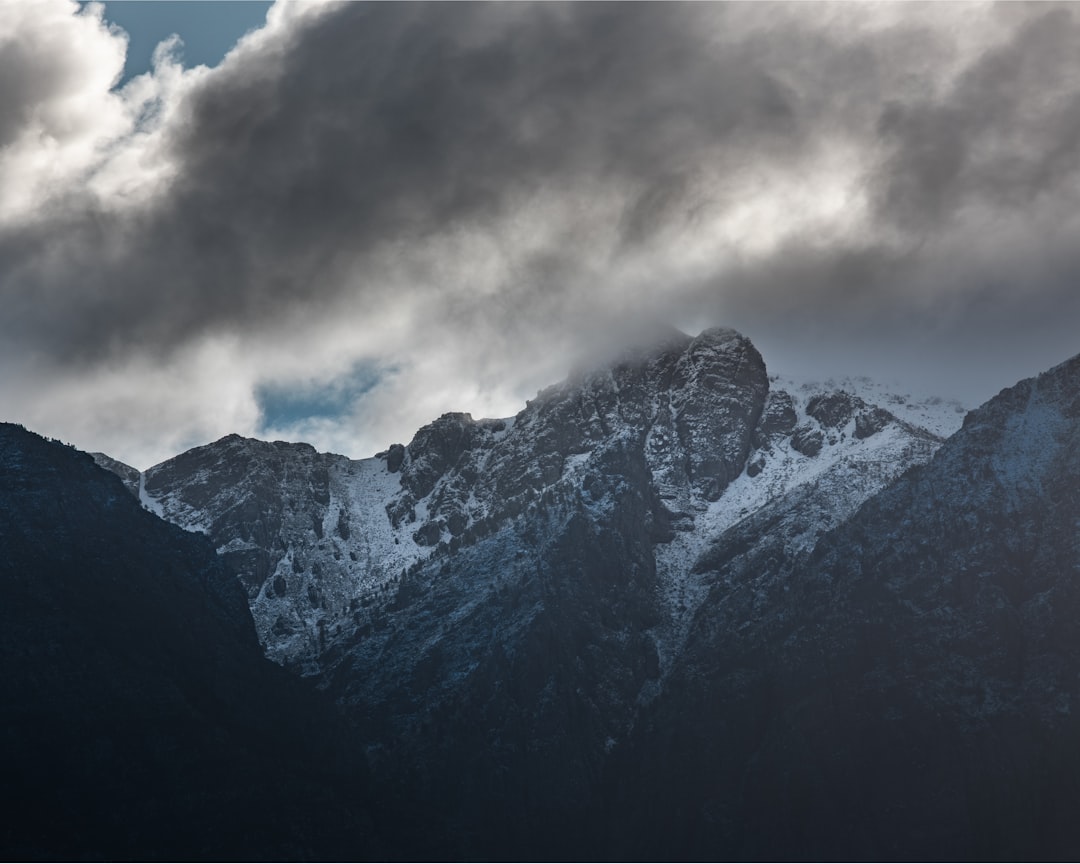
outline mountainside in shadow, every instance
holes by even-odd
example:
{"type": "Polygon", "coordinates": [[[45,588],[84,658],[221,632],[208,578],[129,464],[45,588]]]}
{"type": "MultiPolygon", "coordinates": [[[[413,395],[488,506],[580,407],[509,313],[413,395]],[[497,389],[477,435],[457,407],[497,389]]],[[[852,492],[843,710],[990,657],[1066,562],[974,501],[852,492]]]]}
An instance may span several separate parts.
{"type": "Polygon", "coordinates": [[[0,660],[4,688],[0,721],[5,809],[0,845],[7,858],[81,859],[345,857],[386,854],[358,741],[327,701],[306,684],[263,658],[243,590],[204,537],[171,526],[141,508],[119,481],[84,454],[6,423],[0,426],[0,660]]]}
{"type": "Polygon", "coordinates": [[[972,413],[929,463],[908,472],[793,562],[772,558],[748,545],[774,524],[765,515],[717,543],[698,566],[712,586],[695,620],[668,688],[614,759],[606,800],[604,853],[671,857],[828,858],[1060,859],[1074,856],[1080,840],[1075,814],[1080,802],[1080,357],[1033,379],[1022,381],[972,413]]]}

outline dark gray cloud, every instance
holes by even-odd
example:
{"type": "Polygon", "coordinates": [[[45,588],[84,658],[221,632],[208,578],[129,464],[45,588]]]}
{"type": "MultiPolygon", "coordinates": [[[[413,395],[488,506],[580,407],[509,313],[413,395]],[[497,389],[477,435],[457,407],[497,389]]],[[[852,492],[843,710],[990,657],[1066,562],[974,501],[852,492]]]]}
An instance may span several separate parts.
{"type": "Polygon", "coordinates": [[[212,79],[188,94],[170,146],[180,172],[167,195],[136,212],[113,218],[69,200],[60,220],[12,238],[23,259],[49,259],[25,275],[55,281],[57,249],[84,286],[63,298],[69,315],[40,303],[28,323],[36,338],[54,337],[56,351],[91,354],[115,343],[114,328],[161,346],[183,341],[204,326],[257,326],[263,315],[343,289],[341,273],[374,245],[388,240],[417,243],[454,225],[480,226],[507,217],[522,200],[549,187],[572,189],[582,183],[624,191],[629,197],[622,224],[626,242],[634,244],[669,220],[695,195],[690,176],[700,161],[718,157],[738,172],[751,157],[794,158],[812,130],[800,114],[800,96],[756,59],[766,34],[715,52],[700,31],[725,27],[726,9],[646,5],[511,7],[346,4],[295,33],[274,51],[212,79]],[[66,326],[43,328],[34,318],[56,313],[66,326]]]}
{"type": "MultiPolygon", "coordinates": [[[[341,316],[355,315],[358,341],[398,326],[417,346],[372,345],[369,361],[406,367],[426,345],[445,354],[447,371],[472,376],[482,388],[522,388],[553,369],[549,354],[572,353],[647,319],[735,324],[765,343],[838,346],[876,344],[901,364],[905,346],[933,344],[933,355],[975,357],[1011,323],[1018,370],[1065,346],[1078,311],[1073,295],[1080,114],[1079,20],[1070,7],[639,4],[343,4],[280,28],[216,70],[162,95],[170,112],[148,156],[168,166],[153,193],[121,208],[75,184],[52,192],[30,218],[0,222],[0,351],[32,355],[59,369],[123,364],[133,358],[180,356],[202,339],[233,336],[246,345],[303,326],[314,341],[341,316]]],[[[7,98],[30,105],[33,88],[52,86],[20,52],[0,52],[0,68],[13,70],[7,98]]],[[[0,142],[25,124],[22,109],[0,116],[0,142]]],[[[340,369],[366,356],[361,345],[340,369]]]]}
{"type": "Polygon", "coordinates": [[[877,217],[911,231],[936,231],[964,206],[1017,211],[1037,206],[1041,197],[1060,194],[1068,184],[1075,182],[1080,162],[1080,65],[1076,51],[1080,22],[1070,8],[1034,8],[1027,20],[1017,21],[1013,38],[986,51],[958,76],[957,80],[940,95],[886,103],[876,129],[891,153],[878,178],[877,217]]]}

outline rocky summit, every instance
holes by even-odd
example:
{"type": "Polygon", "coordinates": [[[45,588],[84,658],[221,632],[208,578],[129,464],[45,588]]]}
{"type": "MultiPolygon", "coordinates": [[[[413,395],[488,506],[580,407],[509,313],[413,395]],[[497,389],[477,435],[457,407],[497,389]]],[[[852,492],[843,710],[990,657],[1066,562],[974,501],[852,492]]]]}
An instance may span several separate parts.
{"type": "MultiPolygon", "coordinates": [[[[418,431],[407,446],[396,444],[373,459],[355,460],[317,452],[308,445],[258,441],[233,435],[140,472],[97,453],[100,465],[118,474],[150,510],[183,527],[209,535],[247,589],[260,638],[269,657],[312,674],[322,669],[327,652],[350,641],[370,616],[365,610],[387,605],[404,580],[437,562],[440,569],[463,550],[545,513],[575,510],[596,517],[604,502],[602,484],[619,474],[645,503],[641,529],[667,589],[685,581],[709,540],[756,509],[810,483],[818,486],[839,472],[848,510],[896,473],[929,457],[941,438],[848,390],[770,381],[761,357],[749,341],[733,331],[717,329],[693,339],[674,331],[650,350],[635,351],[604,371],[578,375],[540,393],[514,418],[475,421],[469,414],[446,414],[418,431]]],[[[514,541],[510,557],[531,545],[514,541]]],[[[817,519],[805,527],[811,534],[822,527],[817,519]]]]}
{"type": "Polygon", "coordinates": [[[513,418],[475,421],[469,414],[447,414],[372,459],[352,460],[300,444],[270,443],[230,436],[139,473],[98,457],[104,466],[121,474],[149,510],[190,530],[206,534],[243,584],[267,656],[317,680],[361,724],[374,771],[436,806],[466,856],[505,847],[552,855],[592,836],[600,783],[642,717],[665,703],[717,595],[718,560],[736,557],[747,570],[737,586],[751,620],[768,615],[784,576],[831,529],[906,470],[929,460],[959,417],[953,405],[914,402],[857,380],[808,385],[770,376],[756,347],[733,330],[714,329],[693,338],[674,331],[596,371],[579,373],[541,392],[513,418]]]}

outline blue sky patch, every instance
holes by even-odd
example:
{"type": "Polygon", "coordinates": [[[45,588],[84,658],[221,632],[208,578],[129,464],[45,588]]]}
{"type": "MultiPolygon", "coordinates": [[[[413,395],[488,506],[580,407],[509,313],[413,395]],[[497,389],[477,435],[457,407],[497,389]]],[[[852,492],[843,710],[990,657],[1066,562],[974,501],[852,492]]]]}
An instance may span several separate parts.
{"type": "Polygon", "coordinates": [[[216,66],[246,32],[264,26],[267,10],[273,3],[260,0],[218,0],[214,2],[188,2],[184,0],[130,0],[104,3],[106,20],[121,27],[130,37],[124,74],[117,86],[150,69],[153,51],[159,43],[176,32],[184,42],[182,54],[184,66],[188,68],[200,65],[216,66]]]}
{"type": "Polygon", "coordinates": [[[285,427],[301,421],[313,418],[338,418],[348,414],[357,400],[376,386],[386,376],[386,370],[367,363],[357,363],[349,372],[330,381],[283,385],[276,383],[263,384],[256,389],[255,397],[261,413],[260,434],[264,434],[267,430],[285,427]]]}

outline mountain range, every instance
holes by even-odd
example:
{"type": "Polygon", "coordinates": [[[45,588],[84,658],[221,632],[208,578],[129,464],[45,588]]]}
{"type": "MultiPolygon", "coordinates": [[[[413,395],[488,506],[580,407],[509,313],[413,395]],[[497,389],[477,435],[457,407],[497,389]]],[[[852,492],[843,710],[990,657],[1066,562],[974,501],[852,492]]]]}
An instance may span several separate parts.
{"type": "MultiPolygon", "coordinates": [[[[211,702],[190,717],[174,706],[162,711],[214,738],[216,771],[233,778],[232,759],[269,773],[298,818],[277,821],[265,844],[325,856],[427,854],[447,858],[1061,857],[1078,847],[1071,816],[1080,799],[1080,726],[1070,712],[1080,684],[1078,594],[1080,358],[1019,384],[967,415],[954,404],[891,393],[862,378],[812,384],[773,376],[748,338],[717,328],[691,338],[674,330],[538,393],[515,417],[487,421],[448,413],[369,460],[319,453],[308,445],[227,437],[140,472],[101,453],[90,457],[5,426],[0,534],[9,602],[4,665],[35,683],[13,699],[6,740],[22,753],[30,715],[50,718],[39,740],[96,741],[103,732],[68,723],[68,678],[80,678],[84,705],[100,694],[100,717],[123,717],[124,741],[149,734],[139,696],[175,686],[178,658],[191,660],[187,686],[250,695],[211,702]],[[137,659],[143,680],[128,693],[104,683],[137,659]],[[192,603],[171,596],[174,582],[216,616],[212,630],[192,603]],[[268,750],[253,750],[250,713],[259,719],[268,750]],[[293,710],[324,733],[297,736],[293,710]],[[422,813],[420,839],[397,826],[422,813]]],[[[243,846],[247,810],[274,806],[207,773],[207,784],[229,792],[241,807],[198,852],[243,846]]],[[[114,806],[95,814],[141,854],[171,854],[185,834],[125,834],[114,806]]],[[[135,773],[165,777],[190,746],[130,755],[135,773]]],[[[71,808],[93,772],[84,767],[61,805],[71,808]]],[[[33,850],[35,839],[18,835],[7,848],[33,850]]],[[[91,768],[113,764],[107,747],[91,768]]]]}

